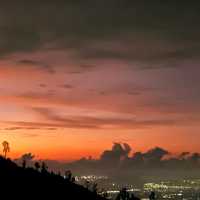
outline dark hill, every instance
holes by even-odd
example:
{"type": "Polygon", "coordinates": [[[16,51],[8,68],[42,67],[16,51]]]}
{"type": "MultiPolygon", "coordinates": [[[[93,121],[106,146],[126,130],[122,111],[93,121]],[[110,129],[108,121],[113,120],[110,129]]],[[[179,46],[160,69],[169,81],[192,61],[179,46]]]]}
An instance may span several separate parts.
{"type": "Polygon", "coordinates": [[[0,157],[0,197],[5,197],[8,199],[45,199],[43,200],[53,199],[60,200],[58,199],[74,200],[78,199],[89,200],[105,200],[104,198],[99,196],[94,192],[92,192],[83,187],[63,178],[62,176],[54,174],[55,173],[50,173],[46,170],[40,171],[42,170],[38,170],[31,168],[25,168],[17,166],[16,164],[9,159],[5,159],[2,157],[0,157]]]}

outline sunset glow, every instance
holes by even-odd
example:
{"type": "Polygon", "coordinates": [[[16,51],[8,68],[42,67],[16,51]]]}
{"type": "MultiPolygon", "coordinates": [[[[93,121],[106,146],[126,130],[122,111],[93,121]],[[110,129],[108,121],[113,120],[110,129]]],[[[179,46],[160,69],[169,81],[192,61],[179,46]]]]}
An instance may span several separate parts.
{"type": "Polygon", "coordinates": [[[56,17],[50,16],[55,10],[54,6],[50,6],[46,9],[36,10],[33,2],[29,13],[20,17],[19,13],[23,12],[29,8],[23,9],[16,5],[11,7],[7,14],[4,7],[4,12],[0,12],[0,18],[6,21],[0,21],[1,28],[0,33],[1,56],[0,63],[0,141],[6,140],[10,142],[11,150],[9,154],[12,158],[20,157],[24,152],[32,152],[37,158],[63,160],[73,160],[83,157],[91,156],[95,158],[99,157],[102,151],[111,147],[114,142],[125,142],[131,145],[134,151],[143,151],[156,146],[160,146],[174,153],[185,151],[200,152],[199,140],[200,128],[199,122],[200,118],[200,85],[199,77],[200,73],[198,47],[199,38],[195,37],[200,31],[195,29],[195,23],[190,25],[190,30],[185,29],[186,25],[173,18],[172,14],[163,9],[164,14],[153,7],[166,21],[166,26],[174,34],[169,34],[157,16],[152,16],[144,9],[138,18],[143,25],[139,26],[135,15],[126,7],[127,11],[123,11],[120,20],[117,13],[118,7],[115,8],[112,15],[106,11],[104,17],[100,9],[95,7],[97,14],[96,19],[90,16],[94,12],[82,5],[60,3],[57,9],[63,10],[63,14],[56,17]],[[81,15],[81,9],[86,9],[86,14],[81,15]],[[150,27],[146,25],[151,22],[156,22],[150,27]],[[74,18],[73,24],[68,20],[74,18]],[[17,16],[16,21],[11,20],[17,16]],[[122,27],[120,33],[118,27],[122,27]]]}

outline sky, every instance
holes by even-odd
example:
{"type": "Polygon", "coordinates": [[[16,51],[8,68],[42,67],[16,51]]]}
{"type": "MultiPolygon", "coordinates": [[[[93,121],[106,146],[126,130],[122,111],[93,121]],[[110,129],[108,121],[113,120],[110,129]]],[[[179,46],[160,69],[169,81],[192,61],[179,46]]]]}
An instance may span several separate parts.
{"type": "Polygon", "coordinates": [[[32,1],[15,0],[15,2],[5,1],[1,3],[0,12],[0,141],[6,140],[10,142],[11,149],[10,156],[17,157],[26,152],[32,152],[38,157],[47,159],[68,160],[74,160],[84,156],[98,157],[103,150],[108,148],[115,142],[123,142],[128,143],[133,147],[133,151],[143,151],[156,146],[160,146],[169,150],[174,153],[185,151],[200,151],[199,141],[200,137],[200,91],[199,77],[200,71],[200,39],[199,12],[200,4],[196,1],[178,1],[117,0],[100,0],[32,1]]]}

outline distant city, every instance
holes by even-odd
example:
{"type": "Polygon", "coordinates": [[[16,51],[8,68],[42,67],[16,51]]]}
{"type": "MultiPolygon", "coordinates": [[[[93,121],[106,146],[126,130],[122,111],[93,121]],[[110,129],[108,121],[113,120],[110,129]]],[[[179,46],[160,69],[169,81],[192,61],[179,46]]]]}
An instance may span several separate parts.
{"type": "Polygon", "coordinates": [[[133,193],[137,196],[144,200],[149,198],[147,198],[150,193],[150,192],[154,191],[156,194],[157,199],[186,200],[194,200],[192,199],[200,200],[200,178],[198,179],[186,179],[156,182],[157,183],[153,182],[145,183],[142,188],[141,186],[140,188],[130,184],[131,185],[122,185],[112,181],[109,177],[105,176],[88,175],[86,176],[76,176],[75,178],[77,183],[82,185],[86,187],[87,183],[92,185],[92,183],[97,183],[98,185],[98,191],[101,195],[106,192],[108,200],[109,199],[115,199],[117,195],[123,187],[125,187],[129,193],[133,193]]]}

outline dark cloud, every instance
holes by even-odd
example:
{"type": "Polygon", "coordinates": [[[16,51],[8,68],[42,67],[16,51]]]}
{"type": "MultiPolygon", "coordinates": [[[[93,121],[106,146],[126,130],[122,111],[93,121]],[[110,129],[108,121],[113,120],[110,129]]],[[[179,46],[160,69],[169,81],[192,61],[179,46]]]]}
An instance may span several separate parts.
{"type": "Polygon", "coordinates": [[[42,83],[41,83],[38,85],[42,88],[46,88],[48,86],[46,84],[42,83]]]}
{"type": "Polygon", "coordinates": [[[43,70],[51,74],[55,74],[56,72],[56,71],[53,67],[46,64],[40,61],[33,60],[29,60],[23,59],[25,60],[19,60],[17,63],[17,65],[22,66],[28,67],[32,67],[39,70],[43,70]]]}
{"type": "Polygon", "coordinates": [[[128,81],[127,82],[118,84],[118,83],[114,86],[111,87],[113,88],[104,88],[103,90],[93,89],[89,89],[90,92],[99,92],[97,93],[103,96],[116,95],[122,94],[125,95],[130,95],[134,96],[141,95],[145,93],[149,93],[158,91],[159,89],[155,87],[148,87],[140,86],[136,84],[132,83],[128,81]]]}
{"type": "Polygon", "coordinates": [[[16,127],[18,126],[14,127],[15,126],[12,127],[4,128],[4,130],[12,131],[24,129],[21,127],[16,127]]]}
{"type": "MultiPolygon", "coordinates": [[[[12,126],[2,129],[5,130],[11,131],[24,130],[41,130],[39,129],[48,130],[55,130],[58,128],[47,127],[51,125],[50,124],[46,124],[46,123],[43,124],[31,122],[14,122],[13,124],[18,125],[20,126],[12,126]]],[[[7,122],[10,124],[11,124],[13,123],[11,122],[7,122]]],[[[32,136],[32,134],[29,135],[32,136]]]]}
{"type": "Polygon", "coordinates": [[[178,123],[180,123],[178,119],[149,119],[139,120],[132,118],[125,119],[116,117],[101,117],[81,116],[71,116],[59,114],[50,109],[46,108],[40,108],[36,107],[31,109],[36,112],[38,114],[45,120],[53,122],[56,126],[58,126],[68,128],[72,127],[73,128],[85,128],[102,129],[106,129],[110,127],[114,129],[117,128],[122,127],[128,129],[135,129],[144,127],[159,126],[165,126],[174,125],[178,123]]]}
{"type": "Polygon", "coordinates": [[[155,147],[155,148],[150,150],[143,154],[144,160],[147,160],[149,162],[155,162],[160,161],[164,158],[163,157],[169,154],[169,152],[159,147],[155,147]]]}
{"type": "Polygon", "coordinates": [[[58,87],[66,89],[72,89],[73,87],[73,85],[69,84],[60,84],[62,85],[58,85],[58,87]]]}
{"type": "MultiPolygon", "coordinates": [[[[78,124],[78,122],[74,122],[66,119],[64,123],[52,122],[34,122],[30,121],[26,122],[22,121],[9,122],[9,121],[4,122],[4,123],[12,125],[18,126],[17,130],[21,129],[26,130],[35,130],[39,129],[50,130],[54,130],[66,128],[73,128],[80,129],[78,128],[93,129],[97,129],[99,128],[94,125],[82,124],[78,124]]],[[[11,128],[7,128],[10,130],[12,130],[12,126],[11,128]]],[[[14,127],[15,129],[13,130],[16,130],[16,128],[14,127]]]]}
{"type": "Polygon", "coordinates": [[[190,152],[182,152],[179,156],[180,159],[184,159],[188,157],[190,154],[190,152]]]}
{"type": "Polygon", "coordinates": [[[192,2],[184,1],[167,1],[163,2],[155,0],[150,2],[146,0],[138,1],[126,0],[96,1],[88,0],[83,2],[67,0],[58,2],[48,1],[43,2],[39,1],[17,1],[10,4],[9,1],[1,4],[0,13],[0,43],[1,55],[7,55],[11,53],[36,51],[40,49],[66,49],[75,51],[76,58],[83,59],[117,59],[139,63],[145,69],[156,67],[175,67],[183,60],[199,60],[199,32],[200,34],[199,22],[200,18],[199,11],[200,6],[198,1],[192,2]]]}
{"type": "MultiPolygon", "coordinates": [[[[130,154],[132,150],[132,149],[129,144],[125,143],[124,144],[118,143],[114,143],[111,150],[104,150],[99,159],[95,160],[94,160],[90,158],[88,159],[84,159],[84,164],[87,162],[88,165],[93,165],[94,161],[96,162],[96,167],[100,170],[102,170],[108,168],[108,170],[123,169],[125,168],[129,170],[133,170],[139,166],[146,169],[151,166],[152,167],[159,168],[163,165],[160,164],[165,164],[169,162],[170,163],[172,158],[164,158],[171,153],[160,147],[156,147],[149,150],[145,152],[135,152],[131,157],[130,154]]],[[[191,154],[191,156],[190,153],[186,160],[191,160],[192,156],[193,157],[197,158],[199,156],[196,154],[191,154]]],[[[179,163],[183,161],[179,157],[175,157],[176,162],[179,163]]],[[[79,161],[75,161],[74,163],[78,162],[80,165],[79,161]]],[[[81,164],[79,167],[81,168],[81,164]]]]}
{"type": "Polygon", "coordinates": [[[131,147],[127,144],[126,143],[122,144],[118,143],[114,143],[112,148],[113,149],[104,151],[100,157],[100,162],[101,162],[105,165],[103,166],[110,165],[115,166],[119,164],[121,160],[128,156],[131,150],[131,147]]]}

